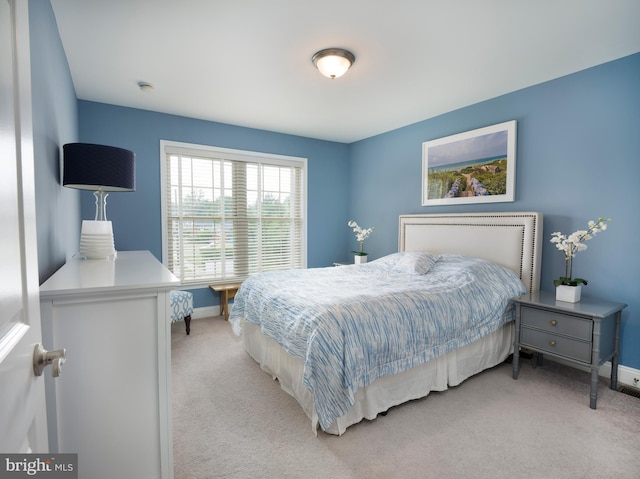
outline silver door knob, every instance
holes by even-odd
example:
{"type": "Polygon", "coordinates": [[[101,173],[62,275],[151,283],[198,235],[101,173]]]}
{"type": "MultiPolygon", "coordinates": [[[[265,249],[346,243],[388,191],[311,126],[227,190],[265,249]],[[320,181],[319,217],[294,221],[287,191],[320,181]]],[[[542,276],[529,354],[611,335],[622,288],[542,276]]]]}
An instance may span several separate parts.
{"type": "Polygon", "coordinates": [[[54,351],[46,351],[42,345],[43,344],[37,344],[34,350],[33,364],[35,376],[41,376],[46,366],[52,365],[52,377],[60,377],[62,366],[66,359],[66,349],[62,349],[54,351]]]}

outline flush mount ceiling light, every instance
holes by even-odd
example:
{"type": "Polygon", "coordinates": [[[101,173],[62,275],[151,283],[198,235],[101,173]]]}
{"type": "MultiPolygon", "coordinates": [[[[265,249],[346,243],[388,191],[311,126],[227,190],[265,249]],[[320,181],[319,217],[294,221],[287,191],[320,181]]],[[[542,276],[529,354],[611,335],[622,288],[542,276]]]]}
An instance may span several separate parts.
{"type": "Polygon", "coordinates": [[[331,79],[337,78],[343,75],[352,65],[355,61],[355,55],[345,49],[337,48],[329,48],[316,52],[311,59],[314,64],[323,75],[331,79]]]}

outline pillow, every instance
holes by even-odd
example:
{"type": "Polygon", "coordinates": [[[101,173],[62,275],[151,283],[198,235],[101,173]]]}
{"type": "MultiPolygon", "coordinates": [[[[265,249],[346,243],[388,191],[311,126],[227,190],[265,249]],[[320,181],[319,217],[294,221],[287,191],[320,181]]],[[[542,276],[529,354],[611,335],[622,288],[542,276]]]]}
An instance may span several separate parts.
{"type": "Polygon", "coordinates": [[[441,256],[427,252],[407,251],[406,252],[400,253],[401,257],[394,267],[393,271],[409,274],[413,274],[422,275],[428,272],[438,260],[441,256]]]}

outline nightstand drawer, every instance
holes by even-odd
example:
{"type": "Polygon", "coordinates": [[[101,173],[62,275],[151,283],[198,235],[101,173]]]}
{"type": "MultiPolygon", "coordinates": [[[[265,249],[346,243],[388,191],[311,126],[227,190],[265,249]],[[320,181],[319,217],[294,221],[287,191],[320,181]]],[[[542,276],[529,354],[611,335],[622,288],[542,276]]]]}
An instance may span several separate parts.
{"type": "Polygon", "coordinates": [[[527,326],[548,331],[555,334],[561,334],[584,340],[591,341],[593,324],[591,320],[574,317],[565,314],[561,314],[530,308],[521,308],[521,323],[523,327],[527,326]]]}
{"type": "Polygon", "coordinates": [[[530,346],[539,350],[559,355],[587,363],[591,363],[591,357],[592,343],[577,340],[540,331],[527,328],[522,328],[520,338],[520,344],[524,346],[530,346]]]}

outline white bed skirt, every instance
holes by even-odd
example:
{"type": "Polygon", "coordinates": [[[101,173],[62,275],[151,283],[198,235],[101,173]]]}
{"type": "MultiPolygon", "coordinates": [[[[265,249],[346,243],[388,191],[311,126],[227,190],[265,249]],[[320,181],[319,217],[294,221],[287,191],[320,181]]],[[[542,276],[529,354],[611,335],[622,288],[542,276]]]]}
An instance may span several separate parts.
{"type": "MultiPolygon", "coordinates": [[[[408,371],[378,379],[368,386],[356,392],[354,404],[346,414],[336,419],[325,432],[336,435],[342,435],[348,427],[359,422],[363,419],[375,419],[379,413],[386,411],[391,407],[426,396],[432,391],[444,391],[450,386],[456,386],[468,378],[505,360],[513,349],[513,321],[499,330],[475,342],[453,351],[408,371]]],[[[304,364],[302,360],[290,356],[274,341],[261,333],[259,326],[242,322],[242,333],[245,350],[267,372],[279,380],[281,388],[296,399],[312,422],[312,430],[316,435],[318,427],[318,420],[311,394],[302,381],[304,364]]]]}

